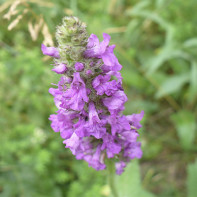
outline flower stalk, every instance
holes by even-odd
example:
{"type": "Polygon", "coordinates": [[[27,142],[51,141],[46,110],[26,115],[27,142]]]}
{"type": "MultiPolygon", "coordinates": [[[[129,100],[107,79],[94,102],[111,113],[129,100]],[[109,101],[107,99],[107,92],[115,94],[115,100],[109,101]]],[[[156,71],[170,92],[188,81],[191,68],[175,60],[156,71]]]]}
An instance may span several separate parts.
{"type": "Polygon", "coordinates": [[[108,178],[108,183],[110,187],[111,192],[113,196],[114,197],[118,197],[118,193],[115,185],[115,168],[113,160],[109,159],[107,162],[107,166],[108,178]]]}

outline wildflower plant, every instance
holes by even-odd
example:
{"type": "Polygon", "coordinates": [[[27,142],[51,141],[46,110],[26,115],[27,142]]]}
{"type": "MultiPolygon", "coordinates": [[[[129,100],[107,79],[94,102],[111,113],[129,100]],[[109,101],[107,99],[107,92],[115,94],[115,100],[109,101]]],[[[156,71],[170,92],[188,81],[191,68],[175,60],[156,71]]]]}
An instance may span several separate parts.
{"type": "MultiPolygon", "coordinates": [[[[140,114],[134,114],[126,116],[122,114],[127,97],[122,86],[122,79],[120,71],[122,67],[113,52],[115,45],[109,45],[110,37],[107,33],[103,33],[103,40],[101,43],[95,34],[88,35],[85,24],[75,17],[64,17],[61,25],[57,27],[56,36],[58,47],[47,47],[42,44],[42,51],[44,55],[54,57],[54,68],[51,70],[62,76],[59,81],[55,88],[50,88],[49,93],[53,95],[55,103],[58,109],[55,114],[50,115],[51,127],[55,132],[59,132],[64,141],[65,147],[70,149],[77,159],[86,161],[89,165],[97,170],[103,170],[107,168],[111,174],[115,166],[116,174],[121,174],[129,161],[133,159],[142,157],[141,143],[137,141],[138,134],[137,130],[141,128],[140,122],[144,114],[143,110],[140,114]]],[[[117,196],[114,190],[114,196],[117,196]]],[[[113,191],[113,184],[111,184],[112,189],[113,191]]]]}

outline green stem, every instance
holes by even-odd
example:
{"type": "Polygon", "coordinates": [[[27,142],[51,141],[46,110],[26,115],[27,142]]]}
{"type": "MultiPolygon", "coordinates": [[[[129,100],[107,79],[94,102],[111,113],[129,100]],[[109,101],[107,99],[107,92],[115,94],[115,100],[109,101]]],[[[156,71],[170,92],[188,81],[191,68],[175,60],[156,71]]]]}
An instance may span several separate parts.
{"type": "Polygon", "coordinates": [[[115,185],[115,166],[113,161],[109,159],[108,162],[107,168],[108,172],[108,180],[109,184],[113,197],[118,197],[118,195],[115,185]]]}

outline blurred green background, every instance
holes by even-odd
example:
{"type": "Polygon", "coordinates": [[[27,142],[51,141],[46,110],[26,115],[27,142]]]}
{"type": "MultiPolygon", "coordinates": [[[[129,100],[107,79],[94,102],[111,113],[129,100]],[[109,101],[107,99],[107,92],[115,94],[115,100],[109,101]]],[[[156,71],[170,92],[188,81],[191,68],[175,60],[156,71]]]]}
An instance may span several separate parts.
{"type": "Polygon", "coordinates": [[[43,57],[40,48],[41,42],[50,45],[55,44],[55,27],[61,23],[61,18],[70,15],[78,16],[81,20],[87,22],[88,32],[96,34],[101,40],[103,31],[111,35],[111,44],[116,44],[115,52],[123,66],[122,72],[123,80],[123,85],[128,96],[125,114],[137,113],[144,109],[143,128],[139,130],[144,156],[139,162],[133,161],[122,176],[117,178],[117,187],[122,197],[197,197],[197,77],[197,0],[188,1],[178,0],[133,0],[52,0],[48,1],[40,0],[0,0],[0,102],[0,196],[5,197],[107,197],[111,195],[107,184],[105,171],[96,172],[83,161],[77,161],[69,150],[65,149],[60,136],[52,131],[48,117],[56,111],[52,96],[48,92],[50,85],[58,81],[59,76],[51,72],[52,59],[43,57]]]}

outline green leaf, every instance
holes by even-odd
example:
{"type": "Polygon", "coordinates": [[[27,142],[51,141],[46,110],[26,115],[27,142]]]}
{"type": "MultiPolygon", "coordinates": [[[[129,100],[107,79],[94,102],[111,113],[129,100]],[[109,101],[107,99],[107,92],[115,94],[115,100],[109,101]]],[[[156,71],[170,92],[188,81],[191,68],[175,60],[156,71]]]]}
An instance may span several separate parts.
{"type": "Polygon", "coordinates": [[[196,188],[197,180],[197,161],[196,159],[195,163],[191,164],[188,165],[187,170],[188,175],[187,180],[187,187],[188,197],[196,197],[197,195],[197,186],[196,188]]]}
{"type": "Polygon", "coordinates": [[[183,85],[189,81],[189,74],[187,73],[185,74],[176,76],[168,77],[161,85],[159,90],[156,95],[157,98],[161,98],[162,96],[177,92],[178,91],[180,91],[183,85]]]}
{"type": "Polygon", "coordinates": [[[171,25],[161,17],[155,12],[143,9],[141,8],[143,8],[149,4],[148,2],[143,2],[145,3],[141,3],[138,7],[138,4],[130,10],[129,10],[125,13],[128,15],[139,17],[141,17],[147,20],[148,19],[155,22],[156,23],[162,27],[167,31],[168,29],[171,25]]]}
{"type": "Polygon", "coordinates": [[[133,7],[131,8],[133,9],[129,9],[126,13],[129,15],[133,13],[138,13],[142,12],[144,8],[146,8],[149,4],[150,6],[150,1],[148,0],[143,0],[145,1],[141,1],[138,3],[133,7]]]}
{"type": "Polygon", "coordinates": [[[166,2],[165,0],[156,0],[156,6],[158,9],[163,7],[161,6],[163,6],[167,3],[166,2]]]}
{"type": "Polygon", "coordinates": [[[139,88],[144,88],[147,84],[147,83],[143,77],[138,73],[134,71],[127,69],[123,69],[121,73],[122,73],[123,78],[123,82],[131,86],[139,88]]]}
{"type": "Polygon", "coordinates": [[[197,38],[193,37],[195,38],[191,38],[187,40],[183,43],[183,47],[189,48],[190,47],[197,47],[197,38]]]}
{"type": "Polygon", "coordinates": [[[177,113],[172,115],[171,118],[175,125],[177,132],[178,135],[180,140],[180,145],[181,143],[182,148],[187,150],[191,148],[193,145],[194,140],[195,136],[196,124],[195,119],[195,115],[190,111],[184,110],[182,110],[178,112],[177,113]]]}
{"type": "Polygon", "coordinates": [[[116,179],[117,189],[120,197],[132,197],[130,196],[137,197],[135,196],[144,197],[154,197],[154,195],[148,192],[142,188],[140,177],[140,171],[139,166],[136,160],[133,160],[126,168],[124,173],[120,176],[117,176],[116,179]]]}
{"type": "Polygon", "coordinates": [[[171,44],[164,46],[160,53],[157,55],[153,57],[146,63],[146,67],[148,68],[148,74],[152,74],[153,73],[158,69],[167,61],[174,58],[182,58],[188,60],[190,60],[190,58],[188,54],[181,50],[177,49],[171,44]]]}

